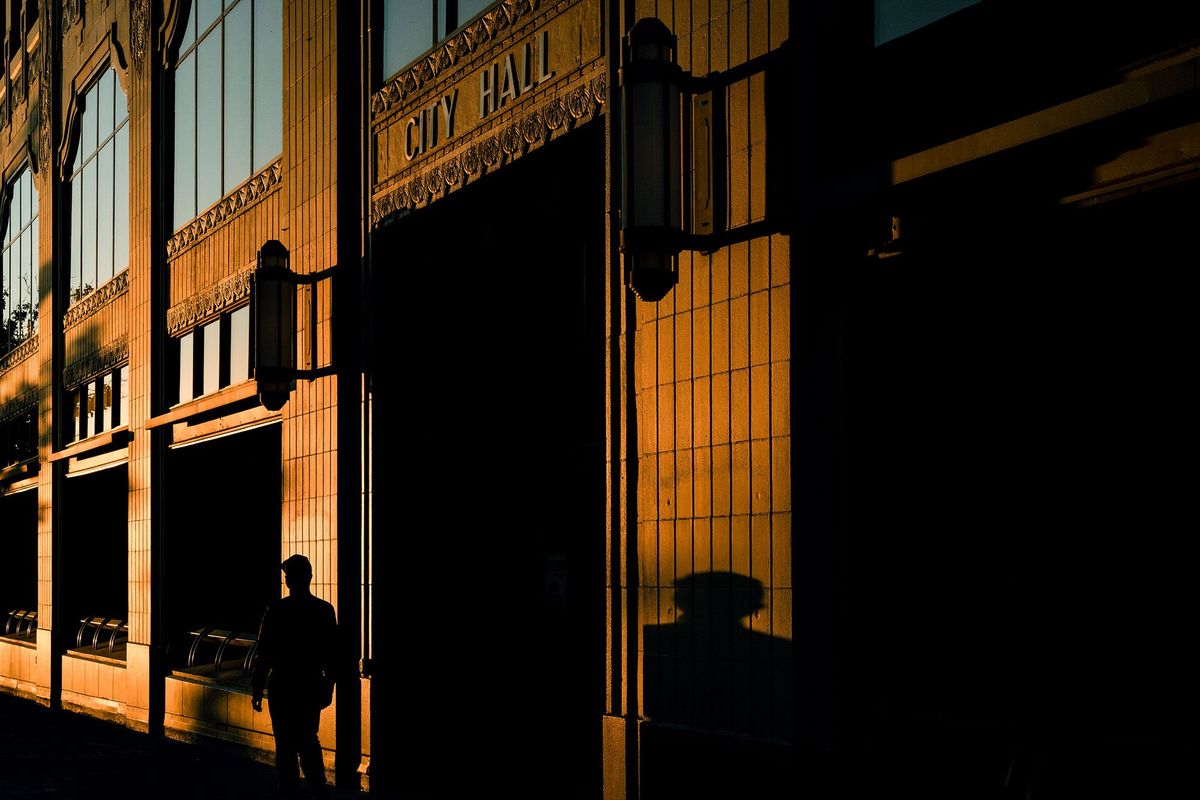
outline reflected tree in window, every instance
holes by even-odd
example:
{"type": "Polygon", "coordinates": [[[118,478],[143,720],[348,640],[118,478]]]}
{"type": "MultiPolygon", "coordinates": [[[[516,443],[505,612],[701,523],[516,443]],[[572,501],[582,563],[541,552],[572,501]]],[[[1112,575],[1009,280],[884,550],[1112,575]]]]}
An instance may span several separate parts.
{"type": "Polygon", "coordinates": [[[24,169],[5,191],[6,203],[0,218],[3,222],[3,248],[0,252],[0,354],[7,353],[35,334],[37,329],[39,295],[38,274],[38,195],[29,169],[24,169]]]}

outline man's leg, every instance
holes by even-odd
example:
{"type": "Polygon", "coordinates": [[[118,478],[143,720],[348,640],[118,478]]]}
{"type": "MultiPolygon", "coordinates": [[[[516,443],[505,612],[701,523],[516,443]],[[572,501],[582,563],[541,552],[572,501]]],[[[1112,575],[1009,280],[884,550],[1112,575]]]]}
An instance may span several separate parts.
{"type": "Polygon", "coordinates": [[[299,771],[297,760],[298,742],[300,738],[300,733],[297,716],[293,710],[277,702],[269,706],[274,734],[278,785],[281,797],[285,800],[295,800],[298,795],[299,771]]]}
{"type": "Polygon", "coordinates": [[[324,800],[329,796],[326,784],[324,766],[318,734],[320,718],[320,709],[315,706],[305,710],[297,747],[305,778],[315,799],[324,800]]]}

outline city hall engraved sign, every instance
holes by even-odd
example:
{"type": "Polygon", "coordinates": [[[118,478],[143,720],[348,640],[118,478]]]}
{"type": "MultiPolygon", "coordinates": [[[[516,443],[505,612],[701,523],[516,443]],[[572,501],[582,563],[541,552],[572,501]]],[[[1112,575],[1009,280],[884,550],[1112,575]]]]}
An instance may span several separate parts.
{"type": "Polygon", "coordinates": [[[422,59],[390,79],[372,99],[372,122],[374,169],[372,224],[377,225],[392,214],[424,205],[512,161],[591,118],[608,102],[604,60],[601,56],[601,7],[598,0],[507,0],[495,6],[422,59]]]}

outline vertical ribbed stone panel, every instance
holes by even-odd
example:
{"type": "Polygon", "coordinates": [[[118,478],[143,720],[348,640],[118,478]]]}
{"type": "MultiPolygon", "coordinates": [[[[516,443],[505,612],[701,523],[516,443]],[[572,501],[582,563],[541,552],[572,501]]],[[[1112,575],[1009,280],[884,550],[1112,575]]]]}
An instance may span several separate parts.
{"type": "MultiPolygon", "coordinates": [[[[739,241],[710,253],[682,252],[678,284],[659,304],[637,302],[635,385],[638,436],[637,539],[639,553],[640,715],[653,720],[764,740],[789,741],[792,625],[790,373],[790,241],[776,233],[739,241]],[[750,599],[761,590],[758,608],[750,599]]],[[[782,0],[663,2],[637,1],[634,18],[658,15],[677,36],[680,66],[698,76],[734,68],[779,46],[787,34],[787,4],[782,0]]],[[[766,219],[766,107],[764,74],[757,72],[727,85],[724,171],[729,190],[725,226],[731,231],[766,219]]]]}

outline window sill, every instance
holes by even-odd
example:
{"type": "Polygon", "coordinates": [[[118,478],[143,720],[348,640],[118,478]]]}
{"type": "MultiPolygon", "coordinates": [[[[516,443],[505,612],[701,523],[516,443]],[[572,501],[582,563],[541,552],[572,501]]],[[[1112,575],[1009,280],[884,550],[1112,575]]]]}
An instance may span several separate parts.
{"type": "Polygon", "coordinates": [[[151,418],[146,423],[146,429],[153,429],[180,422],[197,422],[237,410],[240,405],[257,406],[258,386],[256,380],[247,380],[175,406],[165,413],[151,418]]]}
{"type": "Polygon", "coordinates": [[[69,458],[79,457],[110,448],[115,448],[126,445],[133,437],[126,424],[108,431],[98,434],[72,444],[50,455],[48,461],[52,463],[69,458]]]}
{"type": "Polygon", "coordinates": [[[9,483],[24,478],[36,475],[39,469],[39,462],[36,456],[0,469],[0,484],[9,483]]]}

